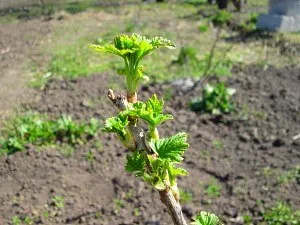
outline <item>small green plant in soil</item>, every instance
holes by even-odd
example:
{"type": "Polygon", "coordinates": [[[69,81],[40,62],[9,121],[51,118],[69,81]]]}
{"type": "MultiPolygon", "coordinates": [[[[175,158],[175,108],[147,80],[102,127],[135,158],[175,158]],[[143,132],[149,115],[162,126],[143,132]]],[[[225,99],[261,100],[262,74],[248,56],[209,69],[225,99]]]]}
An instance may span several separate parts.
{"type": "Polygon", "coordinates": [[[300,184],[300,165],[298,165],[293,168],[285,172],[281,175],[279,176],[278,181],[281,184],[286,184],[294,182],[298,184],[300,184]]]}
{"type": "Polygon", "coordinates": [[[194,217],[193,218],[194,222],[191,223],[191,225],[205,225],[203,224],[210,225],[221,225],[221,222],[217,216],[213,214],[211,214],[207,212],[202,211],[194,217]]]}
{"type": "Polygon", "coordinates": [[[14,216],[12,219],[12,225],[21,225],[22,221],[18,216],[14,216]]]}
{"type": "Polygon", "coordinates": [[[31,217],[27,216],[23,217],[25,218],[21,218],[17,216],[14,216],[12,219],[12,220],[11,224],[14,225],[33,225],[34,223],[34,221],[31,217]]]}
{"type": "Polygon", "coordinates": [[[216,14],[211,17],[211,20],[215,26],[223,26],[229,24],[231,20],[233,17],[232,13],[228,12],[230,11],[224,10],[219,10],[216,14]]]}
{"type": "Polygon", "coordinates": [[[264,222],[265,220],[268,225],[298,225],[300,222],[300,211],[293,211],[293,209],[288,205],[284,203],[280,202],[275,206],[267,210],[263,214],[264,222]]]}
{"type": "Polygon", "coordinates": [[[229,113],[234,111],[235,107],[233,102],[232,97],[235,92],[235,89],[227,88],[225,84],[226,83],[220,83],[215,85],[211,85],[207,84],[204,88],[201,98],[195,99],[191,101],[190,106],[191,110],[196,111],[204,112],[206,113],[210,113],[214,115],[217,115],[229,113]]]}
{"type": "Polygon", "coordinates": [[[223,147],[223,143],[219,140],[213,140],[212,144],[214,147],[215,148],[218,150],[222,150],[223,147]]]}
{"type": "Polygon", "coordinates": [[[69,116],[64,115],[56,120],[50,119],[44,115],[36,113],[27,113],[21,116],[17,116],[7,123],[5,128],[2,130],[2,134],[0,140],[0,154],[10,154],[19,151],[24,150],[26,145],[30,144],[38,146],[53,145],[59,142],[62,144],[74,145],[78,144],[82,144],[87,140],[95,136],[100,128],[99,120],[92,118],[89,123],[80,123],[76,122],[69,116]]]}
{"type": "Polygon", "coordinates": [[[238,30],[243,33],[246,34],[252,32],[256,30],[256,26],[258,15],[257,13],[252,13],[249,18],[242,22],[238,25],[238,30]]]}
{"type": "Polygon", "coordinates": [[[189,191],[183,189],[179,189],[180,201],[181,204],[186,204],[192,201],[193,197],[192,193],[189,191]]]}
{"type": "Polygon", "coordinates": [[[58,196],[54,196],[51,200],[53,205],[59,209],[60,209],[64,208],[65,204],[65,202],[64,197],[57,195],[58,196]]]}
{"type": "MultiPolygon", "coordinates": [[[[112,43],[103,46],[95,45],[89,45],[92,49],[98,52],[106,52],[121,57],[124,62],[124,67],[118,70],[118,74],[124,77],[126,84],[126,95],[117,95],[111,90],[108,91],[108,98],[112,101],[113,105],[119,109],[118,115],[107,119],[103,131],[115,133],[120,141],[129,151],[125,168],[129,172],[133,174],[146,182],[159,192],[161,201],[167,208],[175,225],[187,225],[179,202],[180,198],[180,193],[177,184],[177,177],[182,176],[186,176],[188,173],[184,168],[177,166],[182,162],[184,153],[189,146],[187,142],[187,134],[183,132],[178,133],[172,136],[161,138],[159,134],[158,126],[168,120],[173,119],[172,115],[164,113],[164,102],[155,95],[151,96],[146,102],[138,101],[137,95],[141,81],[150,79],[144,74],[145,68],[140,62],[148,55],[159,48],[174,48],[175,44],[171,41],[160,37],[149,39],[147,37],[136,34],[130,35],[120,35],[115,37],[112,43]],[[142,128],[141,123],[142,122],[148,125],[147,131],[142,128]]],[[[208,214],[200,214],[194,218],[195,222],[202,225],[214,225],[219,223],[207,223],[216,216],[208,214]],[[201,219],[205,219],[206,223],[201,222],[201,219]]]]}
{"type": "Polygon", "coordinates": [[[243,216],[243,223],[247,225],[253,224],[252,223],[252,216],[248,215],[250,214],[246,214],[244,215],[243,216]]]}
{"type": "Polygon", "coordinates": [[[124,204],[125,204],[123,200],[121,199],[114,199],[113,202],[114,202],[115,208],[116,213],[118,213],[123,206],[124,208],[124,204]]]}
{"type": "Polygon", "coordinates": [[[209,185],[205,188],[204,192],[207,196],[212,197],[218,197],[222,194],[220,194],[222,187],[219,185],[214,183],[209,185]]]}

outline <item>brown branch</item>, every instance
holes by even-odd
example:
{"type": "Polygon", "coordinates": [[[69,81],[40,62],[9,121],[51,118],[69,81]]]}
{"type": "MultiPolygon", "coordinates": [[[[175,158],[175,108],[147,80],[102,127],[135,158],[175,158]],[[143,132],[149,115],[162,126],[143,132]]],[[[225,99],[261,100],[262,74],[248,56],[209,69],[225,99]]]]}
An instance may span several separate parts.
{"type": "MultiPolygon", "coordinates": [[[[174,225],[187,225],[186,221],[183,215],[182,210],[180,205],[169,188],[164,189],[166,190],[160,191],[159,191],[161,202],[166,206],[171,217],[173,221],[174,225]]],[[[129,125],[129,129],[135,141],[136,145],[136,150],[143,152],[145,154],[153,154],[152,150],[148,147],[145,133],[141,127],[139,126],[138,122],[133,123],[129,125]]],[[[117,95],[117,97],[111,89],[110,88],[108,92],[108,97],[117,108],[121,111],[125,110],[128,106],[128,102],[126,97],[122,95],[117,95]]],[[[149,162],[146,163],[147,166],[147,170],[148,169],[150,173],[152,169],[149,162]]]]}
{"type": "Polygon", "coordinates": [[[185,218],[184,218],[180,204],[178,203],[170,190],[166,189],[167,190],[161,191],[159,192],[162,203],[167,207],[168,211],[172,218],[174,225],[187,225],[185,218]]]}

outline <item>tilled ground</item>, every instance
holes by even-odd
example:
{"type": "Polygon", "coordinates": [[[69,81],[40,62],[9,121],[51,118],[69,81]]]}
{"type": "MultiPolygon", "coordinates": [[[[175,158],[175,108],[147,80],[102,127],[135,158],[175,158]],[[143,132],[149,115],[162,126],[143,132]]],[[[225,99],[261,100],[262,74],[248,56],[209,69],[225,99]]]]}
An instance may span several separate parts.
{"type": "MultiPolygon", "coordinates": [[[[291,67],[282,69],[249,67],[234,70],[235,76],[229,80],[229,85],[237,90],[236,99],[238,112],[230,116],[217,117],[191,112],[188,108],[188,102],[199,94],[199,90],[185,95],[170,84],[151,84],[142,88],[140,95],[142,100],[154,93],[167,98],[166,110],[174,115],[176,120],[163,124],[160,131],[162,136],[168,136],[180,131],[186,131],[189,135],[190,148],[187,152],[183,165],[191,174],[187,177],[179,180],[179,186],[193,194],[193,200],[183,206],[185,215],[189,218],[201,209],[219,214],[226,224],[240,224],[242,216],[248,214],[252,216],[255,224],[262,220],[261,212],[279,201],[288,202],[295,209],[299,209],[300,201],[300,189],[298,183],[278,184],[278,177],[287,170],[300,164],[300,139],[292,141],[292,137],[300,132],[300,68],[291,67]],[[215,182],[222,187],[220,197],[209,197],[204,191],[207,185],[215,182]]],[[[13,216],[32,216],[37,224],[107,224],[111,225],[132,224],[170,225],[171,221],[156,192],[146,184],[125,172],[123,167],[127,151],[116,141],[115,136],[101,133],[97,139],[84,146],[77,146],[75,153],[68,158],[64,156],[56,149],[46,149],[40,152],[32,146],[28,146],[28,151],[16,153],[0,160],[0,224],[9,224],[13,216]],[[61,209],[57,209],[50,201],[55,196],[63,196],[66,205],[61,209]],[[88,162],[85,154],[90,150],[94,153],[95,160],[88,162]]],[[[106,73],[69,81],[55,80],[51,81],[40,95],[40,100],[29,108],[57,117],[63,114],[69,114],[78,119],[87,120],[93,116],[103,120],[117,112],[105,96],[108,85],[106,73]]]]}

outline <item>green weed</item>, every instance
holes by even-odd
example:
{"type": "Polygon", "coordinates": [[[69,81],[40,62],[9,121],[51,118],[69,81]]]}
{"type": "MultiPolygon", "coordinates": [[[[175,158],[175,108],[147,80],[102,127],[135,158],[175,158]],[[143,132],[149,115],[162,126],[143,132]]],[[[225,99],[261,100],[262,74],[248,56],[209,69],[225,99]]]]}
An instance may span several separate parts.
{"type": "Polygon", "coordinates": [[[89,150],[86,154],[85,159],[90,163],[91,163],[95,160],[95,156],[93,152],[94,151],[89,150]]]}
{"type": "Polygon", "coordinates": [[[181,189],[179,189],[180,201],[181,204],[186,204],[192,201],[193,197],[192,193],[189,191],[181,189]]]}
{"type": "Polygon", "coordinates": [[[214,147],[215,148],[218,150],[221,150],[223,147],[223,143],[219,140],[213,140],[212,144],[214,147]]]}
{"type": "Polygon", "coordinates": [[[0,139],[0,144],[1,148],[0,153],[4,153],[9,154],[19,151],[23,150],[27,144],[32,144],[38,146],[42,146],[54,144],[58,142],[62,144],[67,144],[71,145],[80,144],[84,143],[87,140],[96,135],[100,127],[99,121],[95,119],[91,119],[89,123],[77,123],[69,116],[64,115],[57,120],[51,119],[44,115],[35,113],[28,113],[21,116],[17,116],[11,119],[11,121],[7,122],[6,126],[2,132],[2,136],[0,139]]]}
{"type": "Polygon", "coordinates": [[[294,182],[300,184],[300,165],[298,165],[293,168],[285,172],[281,175],[279,176],[278,181],[281,184],[285,184],[294,182]]]}
{"type": "Polygon", "coordinates": [[[266,221],[268,225],[298,225],[300,222],[300,211],[293,211],[291,207],[288,205],[284,203],[280,202],[275,206],[267,210],[263,214],[264,221],[266,221]]]}
{"type": "Polygon", "coordinates": [[[113,200],[115,207],[115,211],[118,212],[119,212],[122,207],[124,207],[124,203],[125,204],[123,200],[121,199],[115,199],[113,200]]]}
{"type": "Polygon", "coordinates": [[[12,219],[12,224],[15,225],[21,225],[22,221],[18,216],[14,216],[12,219]]]}
{"type": "Polygon", "coordinates": [[[225,10],[219,10],[216,14],[211,17],[211,20],[215,26],[222,26],[226,25],[230,22],[233,17],[233,16],[229,11],[225,10]]]}
{"type": "Polygon", "coordinates": [[[16,216],[15,215],[12,219],[12,225],[21,225],[23,224],[28,225],[32,225],[34,224],[34,220],[30,217],[29,216],[25,216],[25,217],[21,219],[20,217],[16,216]]]}
{"type": "Polygon", "coordinates": [[[216,115],[233,112],[235,108],[234,104],[232,100],[232,96],[235,92],[235,89],[227,88],[225,84],[226,83],[219,83],[219,84],[212,86],[208,84],[205,87],[203,91],[202,98],[194,99],[190,104],[190,106],[191,110],[209,113],[216,115]]]}
{"type": "Polygon", "coordinates": [[[214,182],[210,184],[205,188],[204,192],[207,196],[212,197],[219,197],[221,195],[221,191],[222,187],[214,182]]]}
{"type": "Polygon", "coordinates": [[[256,30],[256,25],[258,17],[258,14],[257,13],[254,13],[250,14],[249,18],[248,18],[244,21],[239,24],[238,26],[238,30],[241,32],[246,34],[252,32],[256,30]]]}
{"type": "Polygon", "coordinates": [[[53,205],[59,209],[60,209],[64,208],[65,204],[65,202],[64,197],[57,195],[58,196],[54,196],[51,200],[53,205]]]}
{"type": "Polygon", "coordinates": [[[243,223],[247,225],[252,224],[252,216],[248,214],[247,214],[243,216],[243,223]]]}

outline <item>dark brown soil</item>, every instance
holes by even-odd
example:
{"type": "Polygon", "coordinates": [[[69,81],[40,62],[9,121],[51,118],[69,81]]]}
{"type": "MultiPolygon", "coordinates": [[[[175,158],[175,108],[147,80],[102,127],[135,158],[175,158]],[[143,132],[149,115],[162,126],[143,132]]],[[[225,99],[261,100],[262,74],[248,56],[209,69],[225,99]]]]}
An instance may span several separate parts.
{"type": "MultiPolygon", "coordinates": [[[[242,216],[248,214],[252,216],[255,224],[262,220],[261,212],[279,201],[288,202],[295,210],[300,208],[300,187],[298,183],[278,184],[278,177],[288,169],[300,164],[300,139],[293,141],[292,137],[300,132],[300,69],[295,67],[282,69],[249,67],[244,69],[235,69],[233,78],[229,80],[229,85],[237,89],[236,99],[238,112],[229,116],[217,117],[196,114],[188,109],[188,102],[200,92],[183,94],[176,90],[169,84],[153,84],[143,87],[140,93],[142,100],[154,92],[165,98],[167,93],[173,92],[172,98],[166,101],[166,108],[176,119],[161,126],[162,137],[181,131],[188,131],[191,147],[187,152],[183,165],[191,175],[178,181],[180,187],[193,193],[193,200],[183,206],[185,215],[189,218],[201,209],[219,214],[226,224],[241,224],[242,216]],[[204,191],[207,185],[214,181],[222,187],[220,197],[209,197],[204,191]]],[[[158,195],[151,187],[124,171],[125,149],[116,141],[115,136],[101,133],[98,138],[103,143],[101,148],[92,141],[85,146],[78,146],[74,154],[68,158],[62,156],[60,152],[51,148],[40,151],[30,146],[28,152],[20,152],[0,160],[0,224],[9,224],[13,215],[35,217],[36,224],[95,224],[123,225],[127,224],[170,225],[171,221],[159,199],[158,195]],[[63,196],[66,204],[58,211],[50,200],[55,196],[63,196]],[[94,161],[88,162],[85,156],[89,149],[96,155],[94,161]]],[[[35,110],[57,117],[63,114],[69,114],[78,119],[88,120],[91,116],[103,120],[117,112],[105,96],[108,86],[108,75],[104,74],[68,81],[54,80],[47,85],[37,104],[30,106],[35,110]]]]}

